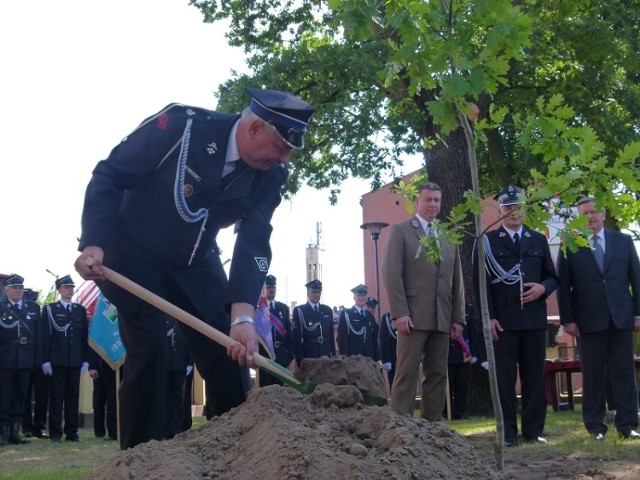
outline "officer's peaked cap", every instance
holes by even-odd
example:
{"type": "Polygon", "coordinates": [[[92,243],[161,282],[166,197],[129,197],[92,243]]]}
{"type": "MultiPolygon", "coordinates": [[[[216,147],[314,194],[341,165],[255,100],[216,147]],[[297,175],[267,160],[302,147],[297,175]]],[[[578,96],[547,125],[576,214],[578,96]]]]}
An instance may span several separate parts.
{"type": "Polygon", "coordinates": [[[265,278],[265,286],[276,286],[276,277],[272,275],[267,275],[265,278]]]}
{"type": "Polygon", "coordinates": [[[521,203],[520,198],[523,189],[513,185],[508,185],[501,190],[493,199],[497,200],[500,206],[516,205],[521,203]]]}
{"type": "Polygon", "coordinates": [[[374,308],[378,305],[378,301],[373,297],[368,297],[366,304],[370,307],[374,308]]]}
{"type": "Polygon", "coordinates": [[[366,285],[361,284],[359,285],[350,290],[356,295],[366,295],[368,294],[368,290],[366,285]]]}
{"type": "Polygon", "coordinates": [[[307,129],[308,122],[315,109],[310,105],[291,93],[273,90],[247,88],[246,90],[252,98],[249,107],[252,112],[262,119],[273,125],[281,138],[293,149],[301,149],[304,145],[303,137],[307,129]]]}
{"type": "Polygon", "coordinates": [[[66,275],[62,277],[57,279],[56,278],[55,284],[57,289],[63,286],[75,286],[75,284],[70,275],[66,275]]]}
{"type": "Polygon", "coordinates": [[[309,290],[322,290],[322,283],[320,280],[314,279],[306,284],[305,287],[309,290]]]}
{"type": "Polygon", "coordinates": [[[3,281],[4,285],[9,286],[24,286],[24,279],[21,275],[13,274],[8,278],[3,281]]]}

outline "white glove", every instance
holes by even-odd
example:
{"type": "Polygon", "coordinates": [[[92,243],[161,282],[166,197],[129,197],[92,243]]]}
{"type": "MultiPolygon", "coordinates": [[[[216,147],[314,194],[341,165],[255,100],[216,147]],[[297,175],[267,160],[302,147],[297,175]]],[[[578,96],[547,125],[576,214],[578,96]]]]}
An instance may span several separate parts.
{"type": "Polygon", "coordinates": [[[44,375],[48,375],[51,376],[53,371],[52,368],[50,361],[42,364],[42,370],[44,374],[44,375]]]}
{"type": "Polygon", "coordinates": [[[481,362],[481,367],[488,371],[489,367],[488,361],[481,362]]]}
{"type": "Polygon", "coordinates": [[[472,356],[470,362],[472,365],[476,363],[477,363],[477,358],[478,357],[472,356]]]}
{"type": "Polygon", "coordinates": [[[392,369],[392,365],[391,362],[387,362],[383,364],[383,369],[387,371],[388,372],[392,369]]]}
{"type": "Polygon", "coordinates": [[[188,365],[186,368],[186,376],[188,376],[192,373],[193,369],[193,367],[192,365],[188,365]]]}
{"type": "Polygon", "coordinates": [[[88,372],[89,368],[89,363],[87,362],[83,362],[82,365],[81,370],[81,374],[84,374],[88,372]]]}

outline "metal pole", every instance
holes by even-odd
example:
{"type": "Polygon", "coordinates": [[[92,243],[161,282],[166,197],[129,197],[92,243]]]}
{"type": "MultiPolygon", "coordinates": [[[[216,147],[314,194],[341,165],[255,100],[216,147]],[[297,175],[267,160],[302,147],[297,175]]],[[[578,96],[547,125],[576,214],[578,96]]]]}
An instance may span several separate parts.
{"type": "Polygon", "coordinates": [[[376,289],[378,303],[377,307],[377,315],[378,325],[382,324],[381,323],[381,306],[380,301],[381,303],[380,293],[378,259],[378,244],[379,235],[372,236],[374,241],[375,263],[375,267],[376,289]]]}

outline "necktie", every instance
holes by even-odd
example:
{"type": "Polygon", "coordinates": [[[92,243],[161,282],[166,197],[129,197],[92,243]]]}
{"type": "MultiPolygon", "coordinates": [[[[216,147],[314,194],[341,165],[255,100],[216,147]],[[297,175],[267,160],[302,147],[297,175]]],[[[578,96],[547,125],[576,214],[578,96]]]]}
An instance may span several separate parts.
{"type": "Polygon", "coordinates": [[[275,310],[275,301],[271,301],[270,304],[270,308],[273,310],[275,310]]]}
{"type": "Polygon", "coordinates": [[[318,306],[317,304],[313,306],[313,310],[316,312],[320,311],[319,310],[318,306]]]}
{"type": "Polygon", "coordinates": [[[518,233],[515,233],[513,237],[513,241],[517,251],[519,252],[520,250],[520,237],[518,233]]]}
{"type": "Polygon", "coordinates": [[[20,307],[18,303],[17,303],[13,304],[13,306],[14,310],[18,312],[20,311],[20,307]]]}
{"type": "Polygon", "coordinates": [[[71,312],[71,304],[67,304],[66,308],[68,312],[71,312]]]}
{"type": "Polygon", "coordinates": [[[428,222],[426,227],[425,232],[427,236],[430,236],[431,234],[432,223],[430,222],[428,222]]]}
{"type": "Polygon", "coordinates": [[[604,252],[600,241],[600,237],[595,234],[592,238],[593,247],[593,251],[595,259],[601,271],[604,271],[604,252]]]}

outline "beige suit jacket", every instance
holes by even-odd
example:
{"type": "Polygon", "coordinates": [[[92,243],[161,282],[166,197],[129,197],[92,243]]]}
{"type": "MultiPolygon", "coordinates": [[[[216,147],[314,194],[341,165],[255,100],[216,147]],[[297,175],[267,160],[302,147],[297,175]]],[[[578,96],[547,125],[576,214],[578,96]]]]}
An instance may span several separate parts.
{"type": "Polygon", "coordinates": [[[460,255],[457,247],[440,240],[441,258],[439,262],[433,263],[428,260],[423,246],[416,259],[416,254],[420,246],[419,238],[425,234],[419,221],[415,217],[411,220],[393,225],[385,242],[382,266],[382,275],[389,302],[392,318],[410,316],[416,330],[428,330],[449,333],[452,323],[465,323],[464,310],[464,291],[460,255]]]}

